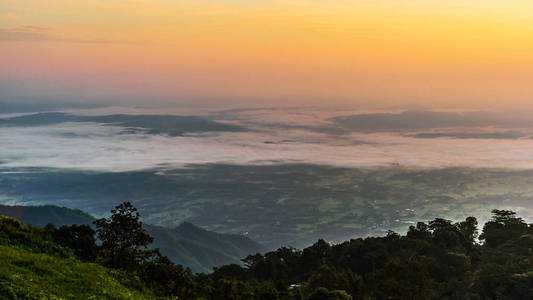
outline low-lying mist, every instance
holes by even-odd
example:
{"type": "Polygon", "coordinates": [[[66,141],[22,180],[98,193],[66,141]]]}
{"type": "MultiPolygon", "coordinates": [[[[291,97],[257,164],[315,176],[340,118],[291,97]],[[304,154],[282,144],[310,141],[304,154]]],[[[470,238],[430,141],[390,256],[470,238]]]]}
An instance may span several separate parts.
{"type": "Polygon", "coordinates": [[[354,112],[295,108],[291,109],[259,109],[210,112],[201,116],[177,117],[148,114],[131,114],[109,115],[85,116],[92,111],[75,111],[70,114],[34,114],[0,119],[0,164],[5,167],[40,167],[71,168],[108,171],[121,171],[154,168],[173,168],[191,164],[218,163],[252,165],[294,163],[305,163],[349,167],[401,166],[426,168],[460,166],[510,168],[533,168],[533,142],[527,118],[491,113],[438,113],[430,112],[376,113],[358,114],[354,112]]]}

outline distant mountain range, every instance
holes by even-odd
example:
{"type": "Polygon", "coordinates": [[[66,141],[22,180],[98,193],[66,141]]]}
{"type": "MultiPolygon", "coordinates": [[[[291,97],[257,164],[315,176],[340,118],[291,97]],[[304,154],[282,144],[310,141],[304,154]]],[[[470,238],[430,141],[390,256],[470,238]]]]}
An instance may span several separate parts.
{"type": "Polygon", "coordinates": [[[44,126],[64,123],[67,122],[93,122],[113,126],[125,127],[123,134],[144,132],[150,134],[165,134],[171,136],[181,136],[187,133],[226,132],[241,132],[249,130],[240,126],[223,123],[210,120],[204,117],[196,116],[156,115],[132,115],[122,114],[95,116],[83,116],[60,112],[43,112],[7,118],[0,118],[0,127],[17,127],[44,126]]]}
{"type": "MultiPolygon", "coordinates": [[[[240,264],[242,258],[248,255],[266,251],[265,247],[242,235],[216,233],[202,229],[190,223],[186,222],[174,228],[168,228],[143,224],[148,233],[154,237],[153,247],[158,248],[174,262],[190,268],[195,272],[211,272],[213,267],[235,263],[240,264]]],[[[19,219],[25,223],[41,227],[49,223],[59,226],[77,224],[91,224],[96,219],[83,211],[50,205],[42,206],[10,206],[0,205],[0,214],[19,219]]]]}

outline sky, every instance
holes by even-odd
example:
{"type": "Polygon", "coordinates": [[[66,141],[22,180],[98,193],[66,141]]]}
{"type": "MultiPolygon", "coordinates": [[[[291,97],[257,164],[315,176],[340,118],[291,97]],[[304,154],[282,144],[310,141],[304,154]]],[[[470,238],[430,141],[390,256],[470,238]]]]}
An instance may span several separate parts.
{"type": "Polygon", "coordinates": [[[76,102],[95,101],[119,101],[125,103],[161,103],[214,106],[347,105],[401,107],[478,108],[533,108],[530,97],[533,93],[533,7],[532,1],[462,0],[380,0],[374,1],[268,0],[175,0],[1,0],[0,8],[0,99],[57,99],[76,102]]]}

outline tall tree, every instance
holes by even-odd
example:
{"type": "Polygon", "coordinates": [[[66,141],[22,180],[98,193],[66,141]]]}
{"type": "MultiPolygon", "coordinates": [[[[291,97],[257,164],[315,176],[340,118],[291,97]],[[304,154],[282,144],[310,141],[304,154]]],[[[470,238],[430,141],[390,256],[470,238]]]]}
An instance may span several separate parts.
{"type": "Polygon", "coordinates": [[[112,215],[108,218],[104,218],[94,221],[97,231],[98,238],[101,242],[100,250],[99,254],[104,263],[114,268],[118,268],[130,270],[134,269],[137,265],[150,257],[154,253],[146,248],[153,242],[153,238],[143,229],[142,224],[139,220],[140,215],[136,208],[129,202],[124,202],[111,211],[112,215]]]}

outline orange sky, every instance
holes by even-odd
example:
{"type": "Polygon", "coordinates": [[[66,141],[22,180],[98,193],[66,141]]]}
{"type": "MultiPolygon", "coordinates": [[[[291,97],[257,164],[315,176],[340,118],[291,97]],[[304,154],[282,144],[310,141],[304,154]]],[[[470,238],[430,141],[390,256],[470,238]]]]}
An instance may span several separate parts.
{"type": "Polygon", "coordinates": [[[240,0],[45,0],[1,0],[0,8],[0,96],[106,100],[141,101],[146,99],[179,103],[244,104],[248,106],[290,104],[346,104],[369,103],[401,106],[416,105],[445,107],[464,106],[529,106],[533,88],[533,7],[532,1],[460,0],[442,1],[428,0],[325,1],[321,0],[250,1],[240,0]]]}

